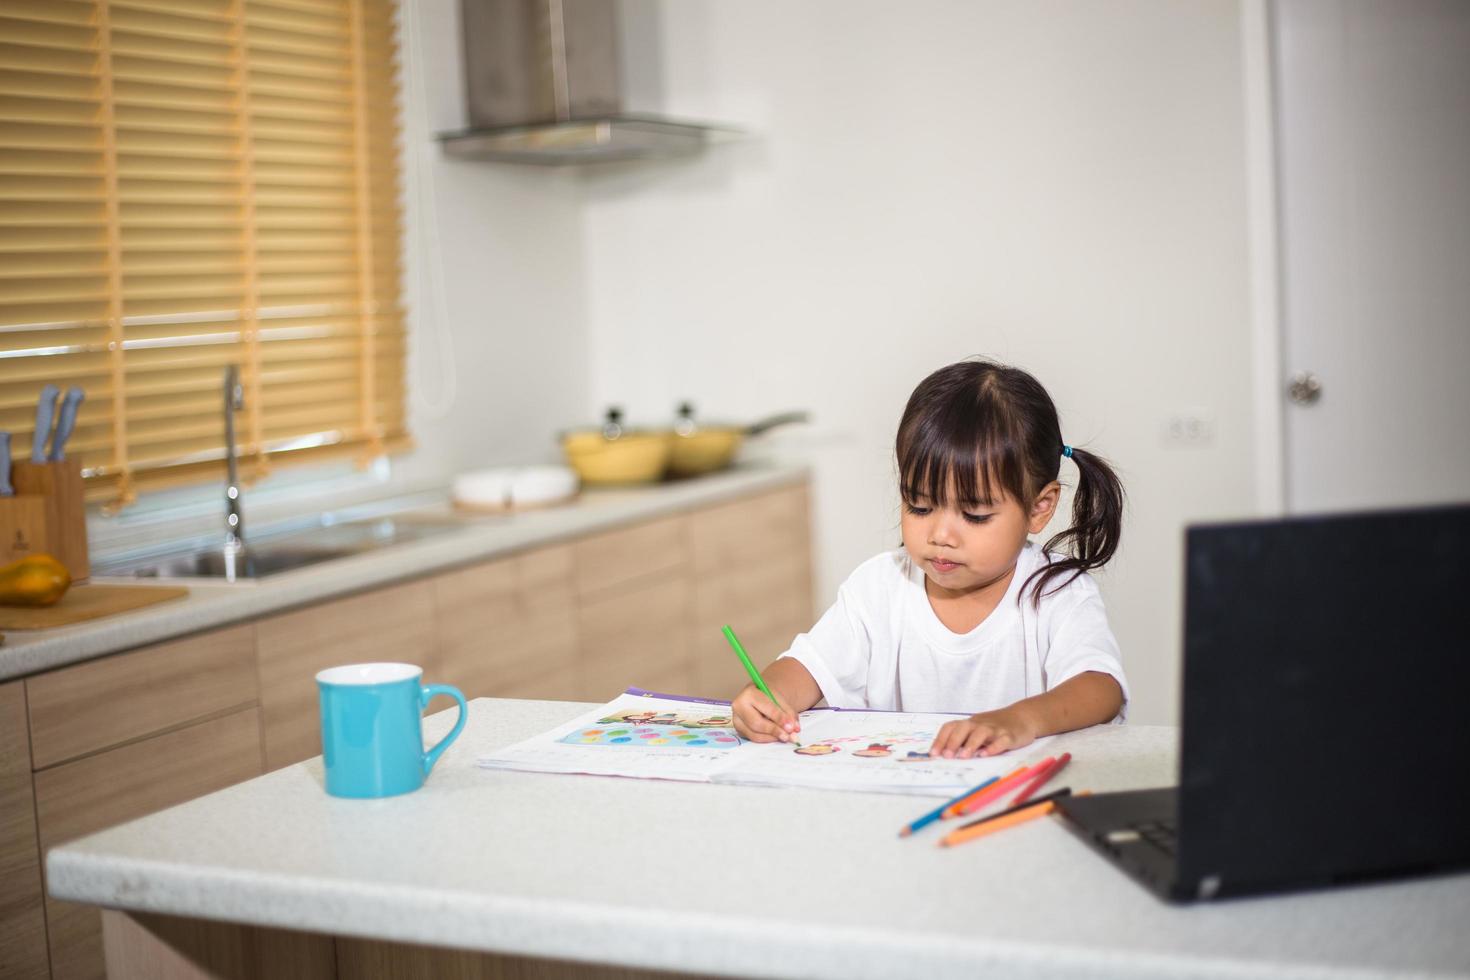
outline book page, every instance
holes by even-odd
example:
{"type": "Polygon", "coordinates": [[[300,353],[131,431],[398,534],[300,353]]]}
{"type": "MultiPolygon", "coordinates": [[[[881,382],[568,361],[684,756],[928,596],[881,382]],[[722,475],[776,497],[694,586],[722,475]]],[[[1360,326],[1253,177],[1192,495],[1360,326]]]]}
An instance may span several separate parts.
{"type": "Polygon", "coordinates": [[[802,713],[799,743],[752,743],[739,738],[734,731],[728,703],[656,694],[635,689],[554,729],[480,758],[477,764],[487,768],[777,786],[941,796],[952,796],[1041,756],[1047,739],[1040,739],[1020,751],[975,759],[930,759],[927,751],[941,725],[961,715],[816,709],[802,713]]]}
{"type": "Polygon", "coordinates": [[[595,774],[708,782],[715,773],[727,767],[745,743],[734,732],[728,704],[629,692],[549,732],[522,741],[478,760],[481,767],[547,772],[595,774]]]}
{"type": "Polygon", "coordinates": [[[805,787],[925,795],[956,795],[993,776],[1001,776],[1043,753],[1047,739],[1039,739],[1019,751],[996,756],[965,759],[930,758],[928,749],[942,724],[963,716],[943,714],[816,709],[801,714],[800,747],[785,743],[753,744],[713,778],[717,781],[756,785],[805,787]]]}

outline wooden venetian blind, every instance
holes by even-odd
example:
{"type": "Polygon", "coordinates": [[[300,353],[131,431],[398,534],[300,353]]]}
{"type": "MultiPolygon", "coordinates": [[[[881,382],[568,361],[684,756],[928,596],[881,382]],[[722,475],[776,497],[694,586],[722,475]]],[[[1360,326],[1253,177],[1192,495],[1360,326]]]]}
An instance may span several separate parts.
{"type": "Polygon", "coordinates": [[[87,393],[67,455],[81,458],[91,497],[128,502],[139,490],[214,478],[224,469],[223,378],[227,365],[240,366],[246,405],[235,421],[244,472],[258,476],[275,461],[312,461],[344,452],[365,458],[406,446],[398,188],[396,43],[393,0],[0,0],[0,428],[13,433],[15,454],[28,453],[36,398],[44,382],[82,386],[87,393]]]}

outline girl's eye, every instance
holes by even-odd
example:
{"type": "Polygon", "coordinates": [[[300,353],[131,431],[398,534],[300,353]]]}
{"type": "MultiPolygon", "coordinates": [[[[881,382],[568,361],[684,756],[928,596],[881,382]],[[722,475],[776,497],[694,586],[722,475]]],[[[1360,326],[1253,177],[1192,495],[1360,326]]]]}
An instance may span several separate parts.
{"type": "Polygon", "coordinates": [[[963,515],[967,522],[973,524],[983,524],[989,521],[992,516],[991,514],[974,514],[966,512],[963,515]]]}
{"type": "Polygon", "coordinates": [[[915,516],[926,516],[931,512],[931,508],[919,506],[911,503],[905,502],[905,507],[908,512],[915,516]]]}

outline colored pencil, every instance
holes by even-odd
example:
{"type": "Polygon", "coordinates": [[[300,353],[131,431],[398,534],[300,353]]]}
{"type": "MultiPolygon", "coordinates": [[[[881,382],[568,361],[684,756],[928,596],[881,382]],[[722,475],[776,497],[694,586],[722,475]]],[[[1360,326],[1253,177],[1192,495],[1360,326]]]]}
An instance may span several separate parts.
{"type": "Polygon", "coordinates": [[[1054,811],[1056,807],[1055,797],[1066,791],[1057,792],[996,815],[975,821],[951,832],[939,841],[939,846],[951,847],[985,835],[1041,817],[1054,811]]]}
{"type": "Polygon", "coordinates": [[[1033,778],[1027,782],[1012,800],[1012,806],[1023,803],[1029,799],[1044,785],[1066,766],[1072,755],[1068,752],[1063,754],[1047,766],[1039,767],[1033,778]]]}
{"type": "Polygon", "coordinates": [[[952,812],[951,816],[963,816],[973,812],[988,804],[1034,776],[1037,769],[1053,761],[1050,756],[1033,766],[1024,766],[1009,775],[993,786],[960,805],[952,812]]]}
{"type": "Polygon", "coordinates": [[[959,814],[968,803],[984,794],[988,797],[1002,784],[1012,784],[1020,777],[1029,771],[1027,766],[1023,765],[1012,770],[996,780],[987,781],[957,800],[948,805],[941,819],[949,819],[959,814]]]}
{"type": "MultiPolygon", "coordinates": [[[[738,639],[729,625],[724,625],[723,634],[732,648],[736,652],[753,684],[770,699],[773,704],[782,711],[786,710],[775,697],[755,667],[738,639]]],[[[788,741],[799,748],[802,744],[793,737],[788,741]]]]}
{"type": "Polygon", "coordinates": [[[993,776],[910,823],[899,832],[899,836],[904,837],[908,836],[930,823],[942,818],[948,808],[991,785],[999,780],[1000,776],[993,776]]]}
{"type": "Polygon", "coordinates": [[[1026,802],[1014,804],[996,813],[961,824],[956,830],[964,830],[1049,801],[1053,801],[1072,794],[1070,787],[1063,787],[1026,802]]]}

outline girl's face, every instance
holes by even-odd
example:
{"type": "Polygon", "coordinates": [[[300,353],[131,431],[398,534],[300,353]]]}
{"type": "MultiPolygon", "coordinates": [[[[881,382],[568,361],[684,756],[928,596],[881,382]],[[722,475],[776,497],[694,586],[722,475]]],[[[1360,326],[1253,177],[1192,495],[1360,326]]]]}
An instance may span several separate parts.
{"type": "Polygon", "coordinates": [[[1028,535],[1041,532],[1054,512],[1061,489],[1058,483],[1052,482],[1027,506],[1008,496],[994,502],[958,504],[950,492],[949,503],[941,507],[923,494],[904,502],[901,529],[904,546],[911,558],[922,568],[931,585],[945,595],[964,595],[995,586],[1009,585],[1009,578],[1028,535]]]}

